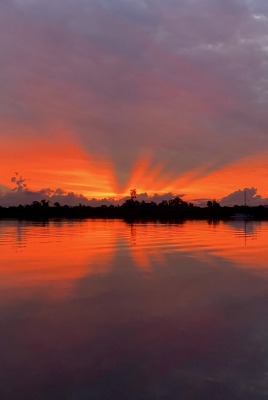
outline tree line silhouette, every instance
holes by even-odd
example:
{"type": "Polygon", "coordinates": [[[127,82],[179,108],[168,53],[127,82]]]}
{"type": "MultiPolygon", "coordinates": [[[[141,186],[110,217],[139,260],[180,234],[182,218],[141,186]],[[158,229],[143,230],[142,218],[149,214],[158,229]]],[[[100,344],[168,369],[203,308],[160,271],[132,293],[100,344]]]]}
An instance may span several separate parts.
{"type": "Polygon", "coordinates": [[[216,200],[208,201],[206,207],[201,207],[185,201],[178,197],[173,198],[169,200],[164,200],[158,204],[154,202],[137,201],[136,196],[136,192],[132,190],[130,198],[125,201],[122,205],[102,205],[97,207],[87,206],[81,204],[74,206],[62,205],[56,201],[52,206],[48,200],[34,201],[28,205],[24,205],[4,207],[0,207],[0,218],[32,219],[69,218],[116,218],[136,220],[161,219],[169,220],[174,219],[180,220],[187,219],[229,219],[238,214],[250,214],[255,219],[268,219],[268,209],[263,206],[251,207],[245,206],[222,207],[216,200]]]}

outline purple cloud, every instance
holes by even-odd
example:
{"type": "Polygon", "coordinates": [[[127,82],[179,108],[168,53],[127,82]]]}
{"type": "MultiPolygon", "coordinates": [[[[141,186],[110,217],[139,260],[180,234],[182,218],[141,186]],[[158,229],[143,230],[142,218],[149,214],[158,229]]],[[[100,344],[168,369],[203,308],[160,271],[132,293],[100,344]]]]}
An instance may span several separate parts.
{"type": "Polygon", "coordinates": [[[229,206],[240,205],[244,205],[246,199],[246,205],[250,206],[267,205],[268,205],[268,198],[264,198],[260,195],[257,194],[257,189],[252,187],[253,188],[245,188],[242,190],[240,189],[230,194],[223,198],[222,198],[220,202],[221,206],[229,206]]]}

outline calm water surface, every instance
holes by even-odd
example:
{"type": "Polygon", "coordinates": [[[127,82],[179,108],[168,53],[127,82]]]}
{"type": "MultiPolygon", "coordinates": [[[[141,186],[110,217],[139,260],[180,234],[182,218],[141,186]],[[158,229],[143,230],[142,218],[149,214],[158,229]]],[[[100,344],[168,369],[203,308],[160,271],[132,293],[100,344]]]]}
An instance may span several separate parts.
{"type": "Polygon", "coordinates": [[[242,222],[211,224],[203,221],[180,224],[129,224],[119,221],[94,220],[90,221],[51,222],[47,224],[11,221],[0,221],[0,400],[120,400],[189,399],[260,400],[268,398],[268,223],[242,222]]]}

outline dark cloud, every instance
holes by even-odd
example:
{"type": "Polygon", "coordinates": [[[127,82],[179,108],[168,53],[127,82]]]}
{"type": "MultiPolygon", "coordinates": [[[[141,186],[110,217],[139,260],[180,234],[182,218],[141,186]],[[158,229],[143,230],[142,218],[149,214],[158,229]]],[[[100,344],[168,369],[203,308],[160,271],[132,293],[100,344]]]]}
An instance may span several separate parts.
{"type": "Polygon", "coordinates": [[[15,184],[15,189],[12,190],[17,191],[19,192],[27,189],[27,183],[28,179],[24,178],[17,172],[15,172],[13,177],[11,178],[11,182],[15,184]]]}
{"type": "Polygon", "coordinates": [[[4,191],[0,194],[0,206],[8,207],[9,206],[14,206],[30,204],[34,201],[49,200],[52,206],[56,201],[63,205],[68,204],[66,205],[73,206],[77,205],[80,203],[84,205],[89,205],[89,200],[82,195],[78,195],[73,193],[67,193],[60,189],[55,190],[47,189],[43,189],[39,191],[34,191],[27,189],[14,190],[4,191]]]}

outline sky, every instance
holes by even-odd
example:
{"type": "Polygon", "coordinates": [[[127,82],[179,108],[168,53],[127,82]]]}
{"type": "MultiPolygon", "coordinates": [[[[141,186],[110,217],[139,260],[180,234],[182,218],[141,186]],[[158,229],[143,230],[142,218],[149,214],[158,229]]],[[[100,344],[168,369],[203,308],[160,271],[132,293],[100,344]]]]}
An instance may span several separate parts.
{"type": "Polygon", "coordinates": [[[148,195],[182,194],[187,201],[220,200],[247,188],[252,189],[252,199],[256,202],[265,203],[268,196],[268,4],[266,0],[0,0],[0,149],[1,153],[0,184],[0,205],[14,199],[16,194],[20,201],[32,200],[34,196],[72,196],[73,200],[84,198],[121,198],[129,194],[131,188],[148,195]]]}

